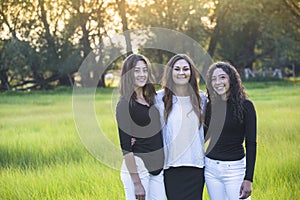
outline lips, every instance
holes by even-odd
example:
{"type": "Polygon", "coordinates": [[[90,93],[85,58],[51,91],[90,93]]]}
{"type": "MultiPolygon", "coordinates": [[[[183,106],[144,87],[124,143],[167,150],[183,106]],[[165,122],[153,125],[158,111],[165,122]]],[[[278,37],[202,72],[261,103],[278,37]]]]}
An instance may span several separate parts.
{"type": "Polygon", "coordinates": [[[220,86],[218,87],[214,87],[218,90],[222,90],[226,88],[224,86],[220,86]]]}
{"type": "Polygon", "coordinates": [[[137,78],[138,81],[145,81],[147,79],[145,78],[137,78]]]}

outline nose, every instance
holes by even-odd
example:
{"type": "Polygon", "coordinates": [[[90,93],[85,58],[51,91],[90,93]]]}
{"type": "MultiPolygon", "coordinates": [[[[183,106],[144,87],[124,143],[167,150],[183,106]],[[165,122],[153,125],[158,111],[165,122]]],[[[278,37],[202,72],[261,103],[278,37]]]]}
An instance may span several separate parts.
{"type": "Polygon", "coordinates": [[[184,74],[184,73],[183,69],[180,69],[179,74],[184,74]]]}
{"type": "Polygon", "coordinates": [[[143,70],[139,70],[138,73],[139,76],[144,76],[145,72],[143,70]]]}

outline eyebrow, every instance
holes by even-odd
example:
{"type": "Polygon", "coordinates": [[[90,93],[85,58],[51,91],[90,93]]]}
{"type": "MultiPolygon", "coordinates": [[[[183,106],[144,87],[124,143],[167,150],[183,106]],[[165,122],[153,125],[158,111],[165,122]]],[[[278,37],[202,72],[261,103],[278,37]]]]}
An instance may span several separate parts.
{"type": "Polygon", "coordinates": [[[213,77],[219,76],[228,75],[225,73],[221,73],[223,74],[213,75],[211,76],[213,77]]]}
{"type": "MultiPolygon", "coordinates": [[[[182,66],[176,65],[175,64],[174,69],[175,67],[180,68],[182,66]]],[[[189,69],[189,67],[190,66],[186,65],[182,67],[184,68],[188,67],[189,69]]]]}
{"type": "Polygon", "coordinates": [[[145,65],[140,65],[133,67],[136,68],[144,68],[142,69],[147,68],[149,68],[145,65]]]}
{"type": "Polygon", "coordinates": [[[224,74],[214,75],[212,75],[212,78],[214,78],[222,76],[227,76],[227,74],[225,72],[224,74]]]}

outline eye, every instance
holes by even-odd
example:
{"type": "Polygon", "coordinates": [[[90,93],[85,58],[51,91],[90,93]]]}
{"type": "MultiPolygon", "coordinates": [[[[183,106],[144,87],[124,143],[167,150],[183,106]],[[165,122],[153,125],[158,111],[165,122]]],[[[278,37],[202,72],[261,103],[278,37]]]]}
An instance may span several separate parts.
{"type": "Polygon", "coordinates": [[[191,69],[188,67],[184,67],[183,71],[189,71],[191,69]]]}
{"type": "Polygon", "coordinates": [[[174,67],[175,72],[176,71],[180,71],[180,68],[178,67],[174,67]]]}

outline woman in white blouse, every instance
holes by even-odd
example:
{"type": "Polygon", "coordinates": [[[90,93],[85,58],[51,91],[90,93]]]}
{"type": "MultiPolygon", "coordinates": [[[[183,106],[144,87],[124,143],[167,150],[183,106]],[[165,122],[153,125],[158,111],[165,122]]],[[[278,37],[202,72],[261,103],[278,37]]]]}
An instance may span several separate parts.
{"type": "Polygon", "coordinates": [[[198,85],[197,72],[193,62],[186,54],[177,54],[170,59],[165,70],[162,82],[163,86],[163,90],[159,91],[156,97],[156,104],[159,110],[163,126],[163,137],[165,157],[164,170],[164,181],[168,200],[198,200],[202,199],[203,188],[204,184],[204,151],[203,114],[203,108],[205,105],[206,96],[200,92],[198,85]]]}

